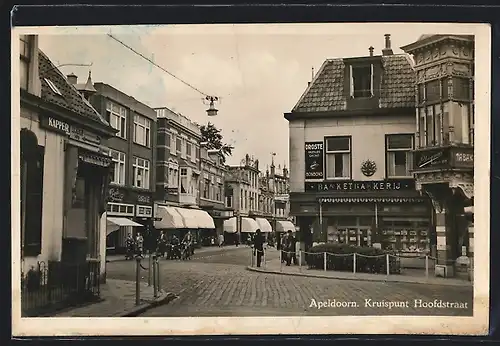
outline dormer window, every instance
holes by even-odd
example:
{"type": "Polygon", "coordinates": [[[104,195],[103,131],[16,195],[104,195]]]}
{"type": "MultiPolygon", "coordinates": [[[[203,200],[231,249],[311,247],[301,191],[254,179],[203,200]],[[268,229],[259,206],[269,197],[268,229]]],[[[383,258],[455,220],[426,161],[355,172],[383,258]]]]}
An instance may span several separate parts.
{"type": "Polygon", "coordinates": [[[350,66],[350,96],[353,98],[369,98],[374,96],[373,85],[374,84],[373,77],[373,63],[368,65],[350,66]]]}
{"type": "Polygon", "coordinates": [[[43,80],[45,80],[51,90],[56,94],[60,96],[62,96],[62,94],[58,88],[56,86],[50,79],[46,78],[43,80]]]}

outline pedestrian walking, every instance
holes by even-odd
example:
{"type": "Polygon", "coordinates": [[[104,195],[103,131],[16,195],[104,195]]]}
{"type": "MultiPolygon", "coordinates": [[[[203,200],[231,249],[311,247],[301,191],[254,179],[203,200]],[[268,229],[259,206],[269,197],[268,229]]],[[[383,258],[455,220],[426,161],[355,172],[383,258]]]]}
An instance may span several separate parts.
{"type": "Polygon", "coordinates": [[[221,234],[220,233],[218,243],[219,247],[222,247],[224,244],[224,236],[225,235],[221,234]]]}
{"type": "Polygon", "coordinates": [[[260,267],[263,254],[264,254],[264,247],[263,249],[264,240],[260,229],[257,229],[256,232],[255,236],[253,240],[254,251],[254,255],[256,255],[257,259],[257,267],[260,267]]]}

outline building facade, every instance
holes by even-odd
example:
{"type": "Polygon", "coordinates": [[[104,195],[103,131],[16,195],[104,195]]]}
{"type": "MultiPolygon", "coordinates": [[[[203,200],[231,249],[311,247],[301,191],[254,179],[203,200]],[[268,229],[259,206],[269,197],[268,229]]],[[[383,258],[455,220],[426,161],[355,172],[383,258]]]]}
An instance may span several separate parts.
{"type": "Polygon", "coordinates": [[[436,275],[453,276],[455,269],[454,262],[459,258],[466,259],[473,254],[473,227],[469,228],[465,209],[473,204],[474,190],[474,37],[466,35],[423,35],[417,41],[401,48],[414,57],[416,75],[414,87],[416,103],[415,132],[415,150],[413,154],[413,169],[416,179],[416,188],[431,198],[435,210],[437,242],[437,252],[436,275]]]}
{"type": "MultiPolygon", "coordinates": [[[[47,278],[47,272],[61,268],[61,264],[74,264],[89,263],[85,273],[74,267],[74,271],[88,282],[90,288],[105,270],[105,230],[101,226],[101,220],[105,210],[106,191],[110,175],[111,159],[104,141],[115,134],[109,124],[89,102],[68,82],[66,78],[38,47],[38,37],[34,35],[20,35],[20,148],[21,252],[23,279],[30,271],[43,270],[42,278],[47,278]]],[[[43,279],[37,285],[47,284],[43,279]]]]}
{"type": "MultiPolygon", "coordinates": [[[[165,231],[172,231],[181,237],[188,231],[193,231],[195,236],[195,243],[201,245],[204,239],[214,234],[216,226],[212,217],[209,213],[199,208],[200,198],[201,164],[200,151],[201,132],[199,126],[186,117],[167,108],[163,107],[155,109],[158,118],[157,143],[157,154],[156,173],[157,171],[155,202],[155,215],[158,219],[155,223],[155,229],[165,231]]],[[[219,186],[216,176],[219,171],[213,176],[215,197],[209,198],[217,198],[217,192],[215,188],[219,186]]],[[[205,165],[209,167],[207,160],[205,165]]]]}
{"type": "Polygon", "coordinates": [[[230,207],[226,207],[225,184],[225,178],[227,171],[222,154],[219,150],[207,149],[206,143],[201,143],[200,150],[200,165],[201,175],[199,191],[199,207],[207,212],[214,220],[215,229],[211,232],[206,232],[203,237],[202,241],[203,245],[211,245],[218,244],[221,235],[223,235],[224,229],[223,222],[233,216],[233,209],[230,207]]]}
{"type": "Polygon", "coordinates": [[[301,246],[308,248],[314,242],[338,242],[361,246],[377,246],[399,250],[429,251],[431,246],[432,218],[432,208],[428,198],[421,196],[415,189],[415,181],[412,171],[412,153],[415,141],[415,104],[414,85],[415,73],[408,55],[394,55],[390,45],[390,35],[386,35],[382,55],[373,55],[373,48],[369,47],[369,56],[326,60],[291,112],[286,114],[290,130],[290,214],[295,217],[300,230],[301,246]]]}
{"type": "Polygon", "coordinates": [[[93,86],[96,93],[90,97],[90,102],[100,112],[116,131],[116,135],[107,141],[113,161],[113,173],[108,192],[107,211],[106,215],[108,220],[113,220],[113,224],[109,223],[107,238],[107,245],[108,253],[123,253],[126,249],[126,238],[139,232],[143,235],[147,246],[153,236],[152,232],[154,219],[153,213],[155,184],[156,140],[156,112],[145,104],[105,83],[93,83],[78,84],[75,75],[68,76],[82,92],[86,92],[93,86]]]}
{"type": "Polygon", "coordinates": [[[234,210],[234,217],[225,221],[224,226],[225,237],[229,239],[228,242],[240,241],[246,241],[247,235],[253,233],[260,227],[255,218],[260,217],[259,208],[259,194],[260,190],[259,177],[259,161],[251,159],[248,153],[238,166],[228,166],[228,170],[226,178],[226,199],[234,210]]]}

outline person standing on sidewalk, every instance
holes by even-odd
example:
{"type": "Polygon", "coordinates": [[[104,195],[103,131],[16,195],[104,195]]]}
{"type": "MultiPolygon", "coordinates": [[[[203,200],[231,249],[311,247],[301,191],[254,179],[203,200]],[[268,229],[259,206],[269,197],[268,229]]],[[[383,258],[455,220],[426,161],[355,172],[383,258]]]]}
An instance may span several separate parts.
{"type": "Polygon", "coordinates": [[[221,234],[219,236],[218,242],[218,246],[221,247],[224,245],[224,236],[225,235],[221,234]]]}
{"type": "Polygon", "coordinates": [[[257,267],[261,267],[261,260],[263,255],[264,247],[263,249],[264,240],[260,229],[257,229],[256,232],[255,236],[253,240],[254,250],[254,256],[256,253],[257,261],[257,267]]]}

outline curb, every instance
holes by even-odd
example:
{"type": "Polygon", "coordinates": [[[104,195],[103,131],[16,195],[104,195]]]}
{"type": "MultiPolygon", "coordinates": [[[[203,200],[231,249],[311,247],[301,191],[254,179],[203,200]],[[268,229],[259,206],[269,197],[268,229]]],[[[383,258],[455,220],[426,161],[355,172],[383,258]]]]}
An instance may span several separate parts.
{"type": "Polygon", "coordinates": [[[283,275],[290,276],[309,277],[314,278],[331,279],[340,280],[363,281],[373,282],[396,283],[420,284],[440,286],[466,287],[473,287],[473,284],[467,285],[458,284],[450,283],[436,283],[427,281],[423,282],[412,282],[400,280],[371,279],[358,277],[337,277],[322,275],[315,274],[297,273],[290,273],[272,270],[259,269],[251,266],[247,266],[246,269],[250,271],[263,273],[283,275]]]}
{"type": "Polygon", "coordinates": [[[136,317],[141,314],[153,308],[169,303],[178,297],[178,296],[170,292],[166,293],[163,290],[161,296],[157,298],[152,301],[144,303],[140,305],[126,311],[118,315],[117,317],[136,317]]]}

